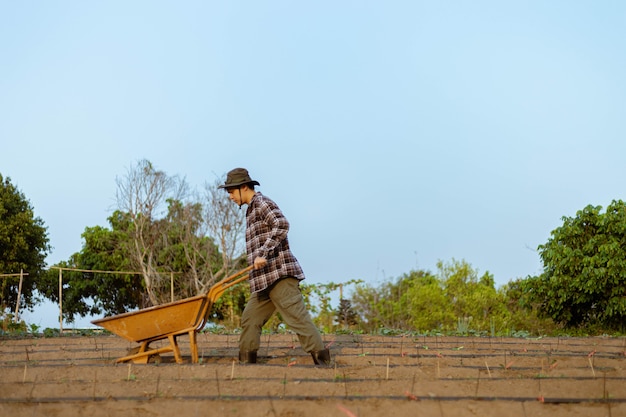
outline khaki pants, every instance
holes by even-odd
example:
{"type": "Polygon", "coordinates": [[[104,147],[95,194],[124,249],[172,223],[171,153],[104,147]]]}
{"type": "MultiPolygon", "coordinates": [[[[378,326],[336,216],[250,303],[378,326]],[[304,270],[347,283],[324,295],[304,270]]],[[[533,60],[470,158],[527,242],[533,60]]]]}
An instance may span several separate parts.
{"type": "Polygon", "coordinates": [[[280,313],[286,325],[297,334],[302,348],[307,352],[321,351],[325,348],[319,331],[315,326],[305,306],[299,287],[299,282],[296,278],[286,277],[277,282],[269,292],[269,298],[261,296],[257,293],[252,294],[242,314],[242,332],[239,343],[240,351],[257,351],[260,346],[260,339],[263,325],[267,322],[276,310],[280,313]]]}

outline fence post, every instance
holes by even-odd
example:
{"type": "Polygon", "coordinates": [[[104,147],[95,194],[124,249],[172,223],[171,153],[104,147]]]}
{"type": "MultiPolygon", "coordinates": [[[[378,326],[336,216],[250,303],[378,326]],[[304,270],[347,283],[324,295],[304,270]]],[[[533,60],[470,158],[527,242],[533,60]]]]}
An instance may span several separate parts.
{"type": "Polygon", "coordinates": [[[59,330],[61,334],[63,331],[63,326],[62,305],[62,268],[59,268],[59,326],[59,330]]]}
{"type": "Polygon", "coordinates": [[[20,274],[20,278],[18,288],[17,300],[16,304],[15,313],[15,323],[19,322],[18,321],[19,313],[19,306],[21,297],[21,293],[23,282],[23,277],[24,273],[22,268],[20,274]]]}

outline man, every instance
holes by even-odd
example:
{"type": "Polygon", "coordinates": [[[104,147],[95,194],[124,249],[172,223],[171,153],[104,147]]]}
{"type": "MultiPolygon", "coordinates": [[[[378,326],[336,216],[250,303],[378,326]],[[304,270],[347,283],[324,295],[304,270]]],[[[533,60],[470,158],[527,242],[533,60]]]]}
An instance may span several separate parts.
{"type": "Polygon", "coordinates": [[[237,168],[229,171],[224,185],[219,186],[228,192],[230,199],[240,206],[247,204],[246,219],[246,248],[248,264],[254,266],[249,278],[251,296],[243,312],[241,321],[242,331],[239,344],[239,362],[244,363],[256,363],[262,328],[276,310],[280,313],[286,325],[297,334],[302,348],[311,354],[315,365],[330,365],[330,351],[325,348],[319,331],[315,326],[305,306],[298,283],[305,278],[301,267],[290,249],[287,236],[289,228],[289,223],[275,202],[254,189],[260,183],[251,179],[247,170],[243,168],[237,168]]]}

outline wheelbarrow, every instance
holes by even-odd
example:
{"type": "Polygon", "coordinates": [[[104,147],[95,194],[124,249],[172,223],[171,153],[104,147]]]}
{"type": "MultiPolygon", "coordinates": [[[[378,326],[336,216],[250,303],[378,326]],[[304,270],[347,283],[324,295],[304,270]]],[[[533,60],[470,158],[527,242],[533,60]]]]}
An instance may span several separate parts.
{"type": "Polygon", "coordinates": [[[131,361],[135,363],[147,363],[150,357],[167,352],[173,352],[177,363],[183,363],[176,337],[187,334],[190,338],[191,359],[193,363],[198,363],[198,351],[196,339],[196,335],[205,325],[214,304],[225,290],[247,279],[252,265],[214,284],[207,293],[152,307],[92,321],[95,325],[102,327],[123,338],[141,344],[128,355],[117,359],[116,363],[131,361]],[[156,341],[168,339],[169,345],[157,348],[150,348],[149,344],[156,341]]]}

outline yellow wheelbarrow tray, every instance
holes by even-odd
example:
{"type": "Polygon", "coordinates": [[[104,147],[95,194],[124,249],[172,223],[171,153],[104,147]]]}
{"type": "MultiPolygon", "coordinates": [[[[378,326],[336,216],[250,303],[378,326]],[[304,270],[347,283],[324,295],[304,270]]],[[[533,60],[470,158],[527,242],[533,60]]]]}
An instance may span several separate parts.
{"type": "Polygon", "coordinates": [[[116,363],[131,361],[135,363],[147,363],[150,356],[156,355],[167,352],[173,352],[177,363],[183,363],[176,337],[187,334],[190,338],[191,358],[193,363],[198,363],[198,351],[196,339],[196,333],[203,329],[213,306],[225,290],[247,279],[252,265],[214,284],[207,293],[177,301],[92,321],[96,325],[102,327],[119,336],[132,342],[141,343],[136,352],[117,359],[116,363]],[[149,343],[164,339],[168,339],[169,345],[158,348],[149,348],[149,343]]]}

